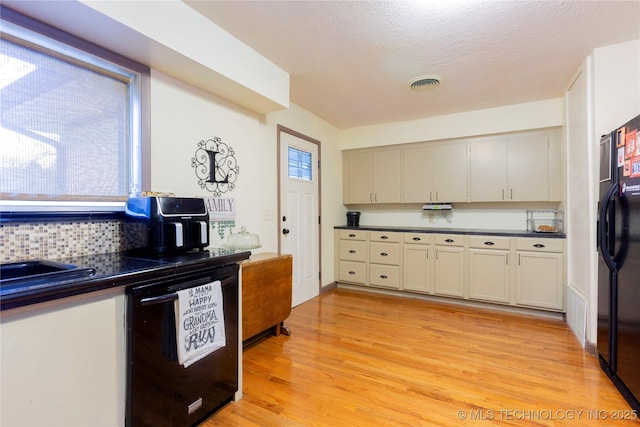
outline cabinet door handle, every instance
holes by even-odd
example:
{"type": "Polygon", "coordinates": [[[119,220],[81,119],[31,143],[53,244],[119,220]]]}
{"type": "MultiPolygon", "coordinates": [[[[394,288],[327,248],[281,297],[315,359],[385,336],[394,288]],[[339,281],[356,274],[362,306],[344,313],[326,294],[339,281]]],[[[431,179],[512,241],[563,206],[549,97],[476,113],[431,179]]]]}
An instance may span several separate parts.
{"type": "Polygon", "coordinates": [[[375,194],[375,202],[377,202],[377,193],[373,193],[375,194]]]}
{"type": "Polygon", "coordinates": [[[496,244],[495,243],[490,241],[485,242],[483,243],[488,246],[492,246],[496,244]]]}
{"type": "Polygon", "coordinates": [[[429,196],[429,201],[433,201],[432,192],[431,190],[429,196]]]}
{"type": "Polygon", "coordinates": [[[349,237],[353,237],[352,238],[357,236],[354,234],[349,234],[349,237]]]}
{"type": "Polygon", "coordinates": [[[380,237],[380,239],[385,240],[389,238],[388,236],[384,235],[380,237]]]}
{"type": "Polygon", "coordinates": [[[388,256],[388,253],[383,252],[379,254],[382,256],[388,256]]]}
{"type": "Polygon", "coordinates": [[[543,244],[534,244],[533,247],[538,248],[543,248],[546,246],[543,244]]]}
{"type": "Polygon", "coordinates": [[[506,257],[506,265],[509,265],[509,255],[507,252],[506,257]]]}
{"type": "Polygon", "coordinates": [[[518,265],[521,265],[521,256],[522,255],[518,254],[518,265]]]}
{"type": "Polygon", "coordinates": [[[370,193],[370,202],[373,202],[373,193],[370,193]]]}
{"type": "Polygon", "coordinates": [[[356,253],[356,250],[351,249],[350,251],[349,249],[349,253],[354,254],[356,253]]]}
{"type": "Polygon", "coordinates": [[[505,200],[505,189],[502,189],[502,200],[505,200]]]}
{"type": "Polygon", "coordinates": [[[382,279],[386,279],[389,277],[386,275],[380,275],[380,278],[382,279]]]}
{"type": "Polygon", "coordinates": [[[422,239],[418,237],[413,237],[412,240],[416,241],[420,241],[422,239]]]}
{"type": "Polygon", "coordinates": [[[348,274],[353,275],[357,274],[353,271],[349,271],[348,274]]]}
{"type": "Polygon", "coordinates": [[[436,201],[440,200],[439,199],[438,191],[436,191],[436,201]]]}
{"type": "Polygon", "coordinates": [[[448,243],[454,243],[454,240],[452,239],[446,239],[445,242],[448,243]]]}
{"type": "Polygon", "coordinates": [[[510,199],[513,200],[513,189],[510,189],[510,199]]]}

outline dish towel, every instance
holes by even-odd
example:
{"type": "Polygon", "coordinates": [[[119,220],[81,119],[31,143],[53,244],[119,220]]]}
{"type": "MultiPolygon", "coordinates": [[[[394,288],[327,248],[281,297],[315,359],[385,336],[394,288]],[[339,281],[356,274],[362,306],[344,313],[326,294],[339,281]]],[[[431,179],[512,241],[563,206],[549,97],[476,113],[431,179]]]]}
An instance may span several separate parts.
{"type": "Polygon", "coordinates": [[[178,291],[178,298],[175,302],[178,362],[185,368],[210,354],[216,350],[225,346],[226,342],[222,290],[220,281],[215,281],[206,284],[178,291]]]}

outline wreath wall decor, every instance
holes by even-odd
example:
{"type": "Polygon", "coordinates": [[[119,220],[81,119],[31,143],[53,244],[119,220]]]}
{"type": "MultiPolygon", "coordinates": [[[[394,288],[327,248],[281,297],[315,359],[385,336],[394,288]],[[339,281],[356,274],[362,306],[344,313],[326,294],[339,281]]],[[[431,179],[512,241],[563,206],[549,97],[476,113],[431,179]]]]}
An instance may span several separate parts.
{"type": "Polygon", "coordinates": [[[191,165],[195,170],[198,185],[202,188],[212,193],[214,196],[219,197],[224,193],[232,191],[235,187],[235,183],[239,174],[239,169],[233,148],[229,146],[218,137],[212,139],[202,140],[197,143],[197,148],[194,156],[191,160],[191,165]]]}

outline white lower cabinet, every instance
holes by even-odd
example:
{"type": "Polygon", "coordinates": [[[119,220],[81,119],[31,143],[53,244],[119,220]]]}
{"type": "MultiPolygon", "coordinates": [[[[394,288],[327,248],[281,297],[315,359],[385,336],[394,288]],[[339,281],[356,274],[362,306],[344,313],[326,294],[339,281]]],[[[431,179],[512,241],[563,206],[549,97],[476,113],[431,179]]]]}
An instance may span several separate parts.
{"type": "Polygon", "coordinates": [[[442,235],[436,234],[434,237],[435,244],[434,289],[434,294],[456,297],[465,297],[465,258],[464,235],[442,235]]]}
{"type": "Polygon", "coordinates": [[[434,273],[435,273],[435,288],[434,290],[435,294],[458,297],[464,297],[464,264],[463,262],[464,248],[452,247],[436,247],[436,253],[434,273]]]}
{"type": "Polygon", "coordinates": [[[469,267],[470,281],[469,286],[470,294],[470,298],[494,302],[509,303],[510,286],[508,261],[509,255],[508,251],[499,251],[470,249],[469,254],[469,267]]]}
{"type": "Polygon", "coordinates": [[[360,284],[367,284],[367,232],[359,230],[340,230],[335,233],[338,249],[338,255],[337,269],[339,281],[360,284]]]}
{"type": "Polygon", "coordinates": [[[1,426],[125,426],[126,359],[125,300],[124,288],[117,288],[3,311],[0,321],[0,345],[2,349],[2,374],[0,378],[0,392],[2,396],[1,426]]]}
{"type": "Polygon", "coordinates": [[[401,252],[400,243],[401,233],[369,231],[369,284],[373,286],[378,286],[399,289],[401,282],[400,268],[401,260],[401,252]]]}
{"type": "Polygon", "coordinates": [[[339,281],[358,283],[362,284],[366,283],[366,263],[360,262],[340,261],[339,272],[339,281]]]}
{"type": "Polygon", "coordinates": [[[399,266],[394,266],[374,264],[370,264],[369,269],[369,284],[375,286],[379,286],[400,289],[400,279],[399,266]]]}
{"type": "Polygon", "coordinates": [[[426,293],[433,293],[433,259],[435,256],[435,250],[432,246],[433,238],[433,234],[417,233],[403,233],[403,267],[404,271],[403,276],[402,286],[404,290],[426,293]]]}
{"type": "Polygon", "coordinates": [[[564,247],[564,241],[557,239],[550,239],[518,238],[517,244],[516,289],[516,304],[526,306],[564,311],[564,257],[563,253],[564,247]]]}
{"type": "Polygon", "coordinates": [[[336,265],[339,282],[403,290],[409,292],[428,294],[560,312],[564,312],[564,239],[554,238],[519,237],[409,232],[392,232],[339,230],[336,234],[336,241],[339,246],[336,265]]]}
{"type": "Polygon", "coordinates": [[[510,265],[509,261],[510,247],[510,238],[485,236],[471,236],[469,240],[469,298],[491,302],[510,303],[510,265]]]}

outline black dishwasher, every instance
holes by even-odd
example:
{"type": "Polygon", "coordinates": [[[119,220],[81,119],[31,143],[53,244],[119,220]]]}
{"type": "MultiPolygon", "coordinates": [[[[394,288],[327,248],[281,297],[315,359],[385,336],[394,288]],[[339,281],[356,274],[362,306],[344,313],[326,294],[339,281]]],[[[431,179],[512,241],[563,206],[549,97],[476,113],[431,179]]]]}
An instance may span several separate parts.
{"type": "Polygon", "coordinates": [[[196,425],[233,399],[238,387],[238,264],[230,264],[224,266],[203,268],[132,286],[127,290],[127,382],[126,425],[131,427],[146,426],[160,427],[165,426],[179,427],[196,425]],[[221,284],[226,336],[226,345],[187,367],[180,365],[175,353],[176,339],[174,306],[178,291],[220,280],[221,284]]]}

